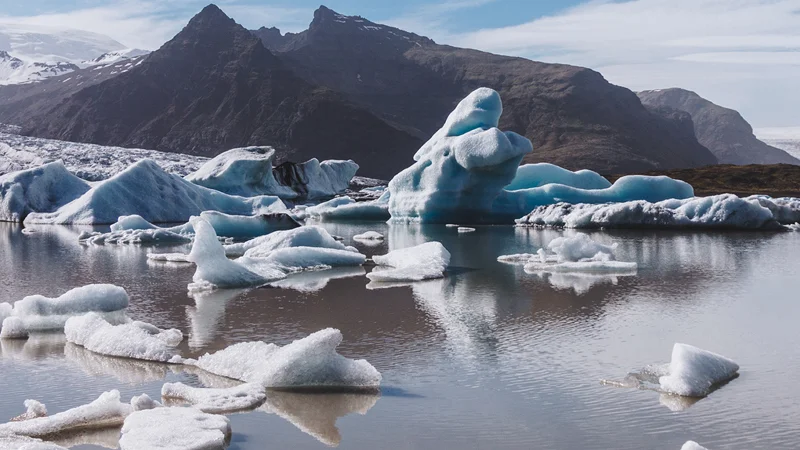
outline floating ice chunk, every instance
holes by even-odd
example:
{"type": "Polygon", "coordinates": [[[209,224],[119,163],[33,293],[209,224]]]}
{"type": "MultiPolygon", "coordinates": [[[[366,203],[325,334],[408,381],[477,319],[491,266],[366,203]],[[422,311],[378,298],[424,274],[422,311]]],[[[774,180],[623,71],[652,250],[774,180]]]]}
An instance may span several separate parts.
{"type": "Polygon", "coordinates": [[[39,439],[12,434],[8,434],[0,433],[0,449],[5,450],[67,450],[66,448],[52,443],[43,441],[39,439]]]}
{"type": "Polygon", "coordinates": [[[458,227],[457,230],[458,233],[467,233],[476,231],[476,229],[475,228],[467,227],[458,227]]]}
{"type": "Polygon", "coordinates": [[[206,450],[223,450],[226,446],[231,434],[230,420],[223,416],[204,413],[195,408],[181,407],[163,407],[134,412],[126,418],[122,427],[119,445],[122,450],[135,450],[148,449],[171,450],[199,449],[206,450]]]}
{"type": "Polygon", "coordinates": [[[762,195],[753,195],[743,199],[752,203],[756,203],[765,208],[769,209],[775,219],[782,224],[790,224],[800,222],[800,198],[792,197],[774,198],[762,195]]]}
{"type": "Polygon", "coordinates": [[[348,249],[345,245],[339,242],[324,229],[317,226],[303,226],[291,230],[277,231],[265,236],[258,237],[242,243],[230,244],[225,246],[225,253],[230,256],[266,257],[275,250],[292,247],[316,247],[343,250],[348,249]]]}
{"type": "Polygon", "coordinates": [[[270,281],[284,277],[283,273],[277,270],[269,271],[263,270],[258,273],[249,270],[244,266],[228,259],[225,253],[225,249],[219,242],[213,228],[206,221],[199,219],[194,222],[195,238],[192,249],[187,258],[198,267],[193,277],[194,284],[190,286],[190,290],[202,289],[247,287],[262,285],[270,281]]]}
{"type": "Polygon", "coordinates": [[[374,231],[367,231],[360,234],[353,235],[353,240],[360,241],[358,242],[372,243],[376,241],[383,241],[385,237],[381,233],[374,231]]]}
{"type": "Polygon", "coordinates": [[[374,390],[380,386],[381,374],[365,360],[352,360],[338,354],[335,349],[341,343],[342,337],[340,330],[329,328],[317,332],[282,347],[261,342],[239,343],[215,353],[202,356],[196,361],[187,360],[187,364],[192,364],[212,373],[271,388],[291,389],[374,390]]]}
{"type": "Polygon", "coordinates": [[[164,406],[157,401],[154,400],[146,394],[140,394],[142,395],[132,397],[130,403],[134,411],[139,411],[152,409],[164,406]]]}
{"type": "Polygon", "coordinates": [[[26,408],[26,412],[20,415],[13,418],[12,421],[20,421],[27,420],[39,417],[43,417],[47,416],[47,411],[46,406],[42,403],[36,400],[32,399],[28,399],[24,401],[24,405],[26,408]]]}
{"type": "Polygon", "coordinates": [[[594,241],[587,234],[578,233],[569,237],[560,237],[552,240],[547,247],[555,255],[548,255],[543,248],[538,251],[538,260],[532,257],[525,265],[524,270],[529,273],[539,274],[544,273],[575,272],[590,272],[619,275],[635,274],[637,269],[637,263],[616,261],[614,253],[617,244],[609,246],[594,241]]]}
{"type": "Polygon", "coordinates": [[[413,247],[391,251],[385,255],[377,255],[373,257],[373,261],[380,266],[390,266],[392,269],[384,269],[376,268],[366,276],[372,281],[416,281],[435,278],[442,278],[449,264],[451,255],[441,243],[433,241],[413,247]]]}
{"type": "Polygon", "coordinates": [[[157,227],[143,218],[139,215],[133,214],[135,215],[120,216],[116,222],[110,226],[110,231],[137,230],[144,230],[155,229],[157,227]]]}
{"type": "Polygon", "coordinates": [[[288,199],[300,197],[313,198],[329,197],[344,191],[359,168],[357,164],[352,161],[331,160],[320,163],[316,158],[301,164],[289,163],[273,168],[275,150],[270,147],[247,147],[234,149],[222,153],[206,163],[196,172],[187,176],[186,179],[199,185],[233,195],[239,195],[247,197],[259,195],[273,195],[288,199]]]}
{"type": "Polygon", "coordinates": [[[0,176],[0,221],[22,222],[30,213],[39,212],[51,212],[79,197],[91,188],[89,184],[69,172],[59,160],[34,168],[11,173],[0,176]]]}
{"type": "MultiPolygon", "coordinates": [[[[94,284],[73,289],[56,298],[49,298],[39,295],[28,296],[14,304],[9,316],[3,320],[0,330],[0,338],[25,338],[32,332],[53,331],[62,330],[67,320],[71,317],[89,312],[103,313],[104,317],[116,323],[126,320],[123,311],[129,305],[129,297],[123,288],[108,284],[94,284]]],[[[7,307],[2,307],[7,312],[7,307]]]]}
{"type": "Polygon", "coordinates": [[[131,244],[175,244],[191,242],[191,237],[180,234],[165,229],[157,228],[155,229],[129,230],[112,231],[108,233],[90,232],[83,232],[79,235],[78,239],[80,243],[97,245],[112,244],[122,245],[131,244]]]}
{"type": "Polygon", "coordinates": [[[583,233],[578,233],[573,236],[567,237],[559,237],[552,240],[547,247],[558,256],[558,262],[564,262],[569,261],[574,262],[591,259],[594,260],[613,260],[616,244],[609,246],[601,244],[593,240],[587,235],[583,233]]]}
{"type": "Polygon", "coordinates": [[[221,414],[245,410],[254,409],[264,402],[266,394],[263,386],[249,383],[229,388],[201,388],[188,386],[182,383],[167,383],[162,386],[161,394],[163,398],[180,403],[185,403],[206,413],[221,414]]]}
{"type": "Polygon", "coordinates": [[[445,227],[450,228],[457,228],[461,226],[457,224],[447,223],[449,224],[445,224],[445,227]]]}
{"type": "Polygon", "coordinates": [[[498,262],[509,264],[524,264],[534,259],[538,259],[539,258],[538,254],[525,253],[502,255],[497,258],[498,262]]]}
{"type": "Polygon", "coordinates": [[[708,450],[708,449],[704,447],[693,441],[688,441],[681,446],[681,450],[708,450]]]}
{"type": "Polygon", "coordinates": [[[188,254],[180,253],[148,253],[147,256],[148,260],[171,262],[190,263],[189,256],[188,254]]]}
{"type": "Polygon", "coordinates": [[[374,406],[380,397],[380,395],[360,393],[307,393],[276,391],[271,391],[266,402],[259,410],[277,415],[293,424],[297,428],[328,446],[338,446],[342,439],[336,424],[337,418],[354,413],[365,415],[374,406]]]}
{"type": "Polygon", "coordinates": [[[676,343],[673,348],[672,356],[667,375],[659,377],[659,383],[662,390],[673,394],[694,397],[700,397],[708,395],[712,388],[737,376],[739,368],[738,364],[727,358],[720,355],[685,344],[676,343]]]}
{"type": "Polygon", "coordinates": [[[655,203],[644,201],[604,204],[574,204],[560,203],[535,208],[527,215],[517,220],[518,225],[535,225],[574,228],[723,228],[746,229],[780,229],[779,222],[769,208],[762,206],[760,201],[743,199],[731,194],[723,194],[709,197],[697,197],[680,200],[667,200],[655,203]]]}
{"type": "Polygon", "coordinates": [[[242,257],[235,261],[259,274],[258,265],[266,264],[288,273],[306,270],[323,270],[341,266],[356,266],[364,264],[366,260],[365,255],[347,250],[311,247],[292,247],[275,250],[265,257],[242,257]]]}
{"type": "Polygon", "coordinates": [[[285,210],[285,206],[278,197],[262,196],[247,198],[233,196],[199,186],[189,182],[180,177],[167,173],[152,160],[145,159],[134,164],[111,178],[98,183],[78,198],[68,203],[51,213],[32,213],[25,219],[25,223],[82,224],[111,224],[116,222],[120,216],[137,214],[150,223],[185,222],[192,216],[211,210],[234,214],[250,215],[271,212],[280,212],[285,210]]]}
{"type": "MultiPolygon", "coordinates": [[[[786,225],[787,230],[792,231],[800,231],[800,223],[796,223],[792,224],[786,225]]],[[[1,318],[1,314],[0,316],[1,318]]]]}
{"type": "Polygon", "coordinates": [[[145,360],[167,362],[180,362],[180,356],[175,348],[183,339],[182,333],[178,329],[162,330],[147,323],[135,321],[119,325],[112,325],[95,313],[89,313],[85,315],[71,318],[66,322],[65,331],[67,341],[99,354],[145,360]]]}
{"type": "Polygon", "coordinates": [[[534,188],[550,184],[558,184],[583,189],[604,189],[610,187],[611,183],[608,180],[597,173],[589,170],[581,170],[574,172],[549,163],[538,163],[521,165],[517,170],[515,177],[504,189],[510,191],[524,189],[534,188]]]}
{"type": "Polygon", "coordinates": [[[7,433],[31,437],[39,437],[67,431],[83,429],[98,428],[121,425],[125,419],[133,410],[132,405],[120,403],[120,393],[116,389],[104,393],[97,399],[92,402],[51,416],[39,417],[23,421],[0,424],[0,435],[7,433]]]}

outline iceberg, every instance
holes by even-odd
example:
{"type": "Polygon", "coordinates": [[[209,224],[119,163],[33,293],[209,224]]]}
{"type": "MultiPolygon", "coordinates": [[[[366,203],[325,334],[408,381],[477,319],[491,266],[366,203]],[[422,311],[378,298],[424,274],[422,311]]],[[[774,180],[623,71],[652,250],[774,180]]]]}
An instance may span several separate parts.
{"type": "Polygon", "coordinates": [[[85,429],[100,428],[121,425],[127,416],[133,412],[133,405],[120,403],[120,393],[116,389],[104,393],[97,399],[90,403],[49,416],[32,418],[27,420],[0,424],[0,435],[9,434],[31,437],[41,437],[61,432],[85,429]]]}
{"type": "Polygon", "coordinates": [[[414,156],[415,163],[395,176],[388,184],[390,221],[399,222],[449,223],[509,223],[539,206],[561,202],[576,203],[603,203],[636,200],[658,201],[675,198],[681,199],[693,196],[693,189],[688,183],[662,176],[653,177],[634,175],[622,177],[612,185],[603,182],[597,174],[586,172],[574,173],[548,165],[519,166],[523,156],[532,151],[532,143],[514,132],[502,132],[497,128],[502,109],[501,97],[495,90],[480,87],[463,99],[448,117],[444,125],[419,150],[414,156]]]}
{"type": "Polygon", "coordinates": [[[194,283],[189,286],[190,290],[199,290],[219,288],[232,288],[258,286],[285,277],[284,273],[276,268],[262,265],[260,273],[256,273],[250,270],[243,265],[227,258],[225,249],[218,239],[216,234],[210,224],[204,220],[198,219],[194,223],[195,238],[187,260],[194,263],[197,267],[193,278],[194,283]]]}
{"type": "Polygon", "coordinates": [[[301,164],[285,163],[277,167],[273,167],[275,151],[272,147],[246,147],[233,149],[222,153],[206,163],[195,172],[187,176],[186,180],[202,186],[229,194],[247,197],[262,195],[272,195],[286,199],[331,197],[346,190],[350,181],[360,167],[352,161],[331,160],[320,163],[316,158],[301,164]]]}
{"type": "Polygon", "coordinates": [[[508,191],[535,188],[550,184],[559,184],[587,190],[608,188],[612,185],[608,180],[592,170],[580,170],[574,172],[549,163],[538,163],[536,164],[528,164],[522,165],[518,168],[515,176],[512,180],[504,189],[508,191]]]}
{"type": "Polygon", "coordinates": [[[668,366],[666,374],[659,377],[660,388],[665,392],[677,395],[692,397],[703,397],[709,394],[714,387],[738,376],[739,365],[723,356],[685,344],[676,343],[673,348],[671,361],[668,366]]]}
{"type": "Polygon", "coordinates": [[[380,387],[381,374],[365,360],[353,360],[338,354],[336,349],[343,339],[340,330],[329,328],[317,332],[282,347],[262,342],[248,342],[236,344],[214,353],[204,355],[195,360],[186,360],[186,364],[194,365],[211,373],[274,389],[299,390],[359,390],[374,391],[380,387]]]}
{"type": "Polygon", "coordinates": [[[396,281],[417,281],[444,277],[444,273],[450,262],[451,255],[441,243],[434,241],[416,246],[392,251],[385,255],[375,255],[372,260],[379,266],[389,266],[389,268],[383,268],[377,267],[366,276],[371,280],[383,282],[396,281]]]}
{"type": "Polygon", "coordinates": [[[766,199],[740,198],[732,194],[722,194],[714,196],[662,201],[653,203],[644,200],[605,204],[580,204],[559,203],[535,208],[528,214],[516,221],[519,226],[545,226],[583,229],[600,228],[719,228],[744,229],[782,229],[780,223],[790,223],[794,217],[792,211],[800,215],[800,202],[794,210],[790,202],[782,203],[766,199]],[[763,206],[770,205],[773,209],[763,206]]]}
{"type": "Polygon", "coordinates": [[[26,216],[25,223],[80,224],[111,224],[116,222],[120,216],[137,214],[150,223],[185,222],[193,215],[198,215],[204,211],[220,211],[228,214],[247,215],[285,211],[285,206],[277,196],[260,196],[248,198],[233,196],[199,186],[189,182],[178,176],[167,173],[152,160],[141,160],[114,176],[93,186],[81,196],[50,213],[33,213],[26,216]]]}
{"type": "Polygon", "coordinates": [[[366,231],[366,232],[354,235],[353,240],[371,245],[377,242],[381,242],[384,240],[384,236],[382,234],[375,231],[366,231]]]}
{"type": "Polygon", "coordinates": [[[162,386],[161,394],[163,398],[178,404],[187,404],[205,413],[221,414],[254,409],[263,403],[267,397],[263,386],[248,383],[228,388],[206,388],[192,387],[179,383],[167,383],[162,386]]]}
{"type": "Polygon", "coordinates": [[[183,334],[177,329],[163,330],[144,322],[134,321],[118,325],[111,324],[95,313],[89,313],[82,316],[73,317],[67,320],[64,329],[67,341],[96,353],[104,355],[151,361],[178,363],[182,360],[175,347],[183,340],[183,334]]]}
{"type": "Polygon", "coordinates": [[[205,413],[195,408],[183,407],[160,407],[134,412],[125,418],[121,431],[121,437],[119,443],[121,450],[139,450],[144,449],[177,450],[195,449],[200,450],[222,450],[226,447],[231,435],[231,428],[229,419],[223,416],[205,413]]]}
{"type": "Polygon", "coordinates": [[[708,449],[700,445],[696,442],[692,441],[688,441],[681,446],[681,450],[708,450],[708,449]]]}
{"type": "Polygon", "coordinates": [[[337,197],[326,202],[321,203],[317,205],[305,208],[302,212],[298,212],[299,217],[308,218],[323,221],[384,221],[390,219],[389,208],[389,202],[390,194],[386,190],[381,196],[374,200],[366,201],[355,201],[350,196],[337,197]]]}
{"type": "Polygon", "coordinates": [[[10,310],[0,304],[0,316],[7,315],[0,328],[0,338],[26,338],[31,332],[59,331],[64,329],[65,324],[69,318],[89,312],[101,313],[106,319],[116,323],[127,320],[123,310],[129,306],[129,299],[126,291],[120,287],[108,284],[94,284],[73,289],[56,298],[50,298],[39,295],[28,296],[16,302],[10,310]]]}
{"type": "Polygon", "coordinates": [[[340,250],[347,250],[346,246],[335,239],[323,228],[316,226],[303,226],[290,230],[278,231],[240,243],[225,245],[225,253],[229,256],[267,257],[276,250],[284,248],[299,247],[313,247],[340,250]]]}
{"type": "Polygon", "coordinates": [[[84,194],[90,189],[89,184],[69,172],[59,160],[34,168],[11,173],[0,176],[0,221],[21,222],[31,213],[40,212],[45,213],[54,211],[84,194]]]}

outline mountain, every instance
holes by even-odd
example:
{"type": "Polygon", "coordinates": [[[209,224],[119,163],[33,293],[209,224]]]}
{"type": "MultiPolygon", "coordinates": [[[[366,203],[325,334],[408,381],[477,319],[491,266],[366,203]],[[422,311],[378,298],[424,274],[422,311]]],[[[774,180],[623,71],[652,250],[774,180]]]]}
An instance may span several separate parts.
{"type": "Polygon", "coordinates": [[[47,78],[62,75],[86,67],[112,63],[124,59],[128,59],[145,54],[146,50],[126,49],[124,45],[107,36],[75,29],[57,29],[27,25],[0,23],[0,85],[8,85],[37,82],[47,78]]]}
{"type": "Polygon", "coordinates": [[[716,163],[716,158],[696,140],[690,119],[680,115],[666,116],[647,110],[632,91],[610,84],[598,73],[589,69],[559,64],[549,64],[437,44],[431,39],[355,16],[344,16],[323,6],[316,11],[308,29],[302,32],[281,34],[277,28],[262,28],[252,33],[306,81],[340,92],[353,102],[366,108],[395,126],[424,140],[439,128],[456,103],[475,88],[485,86],[498,90],[503,98],[504,112],[500,122],[501,128],[519,132],[533,141],[535,151],[526,157],[526,162],[548,161],[571,169],[589,168],[606,173],[634,172],[643,170],[701,166],[716,163]]]}
{"type": "MultiPolygon", "coordinates": [[[[278,163],[286,160],[303,161],[315,156],[321,159],[352,158],[360,164],[364,175],[388,177],[407,164],[413,151],[421,145],[421,140],[391,126],[365,109],[353,105],[331,90],[315,86],[303,80],[261,44],[260,40],[228,17],[217,6],[209,5],[193,18],[182,31],[156,51],[141,59],[125,71],[75,91],[63,92],[59,102],[44,103],[48,93],[33,94],[27,89],[18,90],[12,100],[14,112],[0,113],[0,118],[21,126],[24,134],[61,140],[170,151],[210,157],[228,148],[250,145],[270,145],[278,150],[278,163]]],[[[4,88],[0,92],[0,105],[7,104],[6,95],[4,88]]]]}
{"type": "Polygon", "coordinates": [[[757,139],[750,124],[736,111],[715,104],[703,98],[694,92],[677,88],[638,92],[638,96],[644,105],[650,108],[664,108],[686,112],[691,115],[698,141],[712,152],[721,164],[745,165],[750,164],[777,164],[782,163],[800,165],[800,161],[785,151],[767,144],[757,139]]]}

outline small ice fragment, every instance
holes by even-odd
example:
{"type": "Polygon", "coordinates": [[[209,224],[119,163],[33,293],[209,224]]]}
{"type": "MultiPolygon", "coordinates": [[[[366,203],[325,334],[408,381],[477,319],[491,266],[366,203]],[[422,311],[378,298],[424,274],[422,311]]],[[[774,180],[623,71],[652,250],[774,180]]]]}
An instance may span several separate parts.
{"type": "Polygon", "coordinates": [[[525,253],[518,254],[500,255],[496,261],[508,264],[524,264],[535,258],[539,257],[537,254],[525,253]]]}
{"type": "Polygon", "coordinates": [[[738,374],[739,366],[733,361],[723,356],[685,344],[676,343],[673,348],[672,357],[669,367],[669,374],[659,377],[659,383],[662,390],[673,394],[694,397],[702,397],[708,395],[712,388],[720,383],[730,380],[738,374]]]}
{"type": "Polygon", "coordinates": [[[24,405],[27,409],[26,412],[18,416],[14,417],[11,421],[22,421],[31,419],[39,417],[43,417],[47,416],[47,410],[44,404],[36,400],[32,399],[28,399],[24,401],[24,405]]]}
{"type": "Polygon", "coordinates": [[[189,254],[179,253],[148,253],[147,258],[154,261],[177,262],[186,263],[192,262],[188,259],[189,254]]]}
{"type": "Polygon", "coordinates": [[[379,266],[391,266],[390,270],[377,268],[366,276],[372,281],[416,281],[444,277],[444,273],[449,264],[451,255],[441,243],[434,241],[416,246],[392,251],[385,255],[375,255],[372,260],[379,266]]]}
{"type": "Polygon", "coordinates": [[[181,407],[163,407],[133,412],[125,420],[121,431],[122,435],[119,443],[121,450],[135,450],[148,449],[171,450],[200,449],[207,450],[223,450],[226,446],[231,434],[230,420],[223,416],[204,413],[195,408],[181,407]]]}
{"type": "Polygon", "coordinates": [[[375,231],[367,231],[360,234],[353,235],[353,240],[364,242],[383,241],[384,237],[382,234],[375,231]]]}
{"type": "Polygon", "coordinates": [[[266,393],[262,385],[248,383],[228,388],[202,388],[188,386],[182,383],[167,383],[162,386],[161,394],[163,398],[181,403],[185,403],[206,413],[223,414],[256,408],[266,399],[266,393]]]}

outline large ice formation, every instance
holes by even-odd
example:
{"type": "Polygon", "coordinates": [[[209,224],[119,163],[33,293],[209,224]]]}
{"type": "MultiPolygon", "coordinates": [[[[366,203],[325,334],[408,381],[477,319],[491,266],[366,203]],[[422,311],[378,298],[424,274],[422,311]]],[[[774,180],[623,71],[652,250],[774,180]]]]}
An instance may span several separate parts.
{"type": "Polygon", "coordinates": [[[11,173],[0,176],[0,221],[21,222],[31,213],[38,212],[46,213],[54,211],[84,194],[90,188],[89,184],[69,172],[59,160],[34,168],[11,173]]]}
{"type": "Polygon", "coordinates": [[[673,394],[692,397],[702,397],[708,395],[714,387],[737,376],[739,367],[735,362],[723,356],[685,344],[676,343],[673,348],[671,361],[668,366],[667,373],[659,378],[659,383],[662,390],[673,394]]]}
{"type": "Polygon", "coordinates": [[[385,255],[375,255],[372,260],[379,266],[388,266],[388,268],[377,267],[366,276],[373,281],[416,281],[443,277],[450,262],[451,255],[441,243],[433,241],[413,247],[394,250],[385,255]]]}
{"type": "Polygon", "coordinates": [[[285,211],[285,206],[277,196],[262,196],[247,198],[230,195],[202,187],[187,181],[180,177],[168,173],[151,160],[142,160],[111,178],[95,185],[81,196],[51,213],[33,213],[27,216],[24,223],[87,224],[111,224],[116,222],[120,216],[138,214],[150,223],[177,222],[185,222],[192,216],[210,210],[239,215],[246,215],[285,211]]]}
{"type": "Polygon", "coordinates": [[[150,324],[137,321],[116,325],[111,324],[95,313],[89,313],[82,316],[73,317],[68,320],[64,328],[67,341],[85,348],[93,352],[109,356],[113,356],[144,360],[177,363],[181,360],[176,347],[183,339],[183,334],[177,329],[162,330],[150,324]]]}
{"type": "Polygon", "coordinates": [[[12,310],[0,303],[0,317],[8,315],[3,321],[0,330],[0,338],[25,338],[32,332],[55,331],[62,330],[69,318],[91,312],[101,313],[106,319],[116,323],[126,320],[123,310],[128,307],[129,301],[128,295],[123,288],[108,284],[94,284],[73,289],[56,298],[50,298],[39,295],[28,296],[14,303],[12,310]]]}
{"type": "Polygon", "coordinates": [[[246,147],[233,149],[222,153],[206,163],[197,171],[187,176],[187,180],[205,187],[230,194],[248,197],[260,195],[274,195],[285,199],[304,198],[319,198],[330,197],[346,190],[351,179],[358,169],[358,165],[352,161],[333,160],[320,162],[315,158],[301,164],[286,163],[273,169],[275,150],[270,147],[246,147]]]}
{"type": "Polygon", "coordinates": [[[266,395],[263,385],[247,383],[227,388],[202,388],[189,386],[179,382],[163,384],[161,393],[162,397],[176,403],[184,403],[207,413],[222,414],[256,408],[265,401],[266,395]]]}
{"type": "Polygon", "coordinates": [[[187,359],[186,364],[192,364],[209,372],[249,383],[254,383],[267,388],[294,389],[361,390],[375,390],[380,386],[381,374],[365,360],[352,360],[338,354],[336,349],[343,339],[340,330],[329,328],[317,332],[282,347],[262,342],[246,342],[233,345],[215,353],[202,356],[195,361],[187,359]]]}
{"type": "Polygon", "coordinates": [[[234,261],[227,258],[225,249],[218,239],[213,227],[206,220],[199,219],[193,222],[195,236],[191,251],[188,256],[188,261],[195,263],[197,268],[193,277],[194,284],[190,286],[190,290],[221,288],[231,288],[263,285],[270,281],[276,280],[285,277],[284,273],[276,268],[265,265],[260,266],[265,269],[257,273],[234,261]]]}
{"type": "Polygon", "coordinates": [[[231,434],[230,420],[224,416],[205,413],[197,409],[188,407],[161,407],[134,412],[125,419],[122,427],[119,445],[122,450],[140,450],[144,449],[175,450],[195,449],[210,450],[222,450],[226,447],[231,434]]]}
{"type": "Polygon", "coordinates": [[[389,209],[393,221],[439,223],[457,222],[468,223],[510,223],[538,206],[560,202],[581,203],[600,203],[636,200],[659,201],[672,198],[685,198],[693,196],[693,188],[686,183],[666,177],[625,176],[609,187],[592,174],[580,173],[569,174],[554,166],[518,167],[524,155],[533,150],[529,140],[513,132],[502,132],[497,128],[502,109],[500,97],[496,91],[486,88],[479,88],[463,99],[448,117],[444,126],[413,155],[416,162],[393,178],[389,184],[389,209]],[[543,177],[542,183],[533,180],[537,176],[543,177]],[[553,180],[570,184],[553,184],[553,180]],[[511,184],[512,190],[503,189],[511,184]]]}
{"type": "Polygon", "coordinates": [[[80,406],[49,416],[41,417],[20,421],[0,424],[0,435],[7,433],[23,436],[34,437],[40,437],[73,430],[108,427],[121,425],[125,419],[135,409],[129,404],[121,403],[119,391],[113,390],[104,393],[97,399],[88,404],[80,406]]]}
{"type": "Polygon", "coordinates": [[[800,200],[792,199],[775,199],[764,197],[755,197],[740,198],[732,193],[706,197],[697,197],[679,200],[672,199],[654,203],[642,200],[619,203],[595,204],[581,203],[577,204],[561,203],[537,207],[516,222],[520,225],[529,225],[574,228],[729,228],[744,229],[780,229],[781,223],[790,224],[800,218],[800,200]]]}

